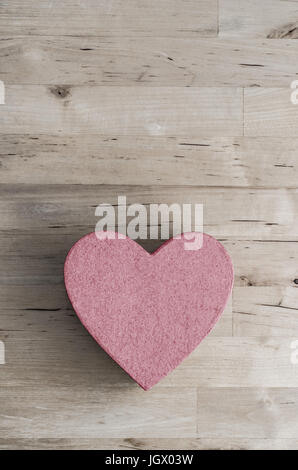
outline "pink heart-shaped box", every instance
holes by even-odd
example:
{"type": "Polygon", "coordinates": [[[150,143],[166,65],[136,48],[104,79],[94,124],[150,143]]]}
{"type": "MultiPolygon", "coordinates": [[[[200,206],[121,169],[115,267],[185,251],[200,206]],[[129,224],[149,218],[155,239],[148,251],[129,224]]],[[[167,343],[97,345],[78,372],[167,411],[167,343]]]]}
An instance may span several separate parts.
{"type": "Polygon", "coordinates": [[[64,274],[67,293],[74,309],[83,324],[100,346],[145,390],[149,389],[187,357],[210,331],[224,310],[233,285],[233,266],[229,256],[222,245],[211,236],[204,234],[202,248],[193,251],[185,249],[185,240],[189,238],[190,234],[175,237],[165,243],[151,255],[130,238],[111,232],[107,234],[115,238],[106,238],[107,233],[101,232],[98,239],[95,233],[89,234],[79,240],[71,249],[65,261],[64,274]]]}

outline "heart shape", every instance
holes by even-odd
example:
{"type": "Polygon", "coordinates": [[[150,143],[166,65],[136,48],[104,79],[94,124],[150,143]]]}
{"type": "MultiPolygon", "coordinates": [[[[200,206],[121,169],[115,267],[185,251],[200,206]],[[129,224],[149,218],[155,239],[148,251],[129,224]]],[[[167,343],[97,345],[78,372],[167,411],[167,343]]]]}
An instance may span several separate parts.
{"type": "Polygon", "coordinates": [[[145,390],[149,389],[172,370],[195,349],[216,323],[225,307],[233,286],[233,268],[231,260],[223,246],[211,236],[204,234],[202,247],[195,251],[185,250],[184,241],[189,239],[190,233],[175,237],[165,243],[151,255],[130,238],[121,236],[113,232],[107,233],[115,239],[105,238],[107,234],[101,231],[99,240],[94,232],[89,234],[79,240],[71,249],[66,258],[64,270],[65,283],[68,295],[74,309],[83,324],[100,346],[145,390]]]}

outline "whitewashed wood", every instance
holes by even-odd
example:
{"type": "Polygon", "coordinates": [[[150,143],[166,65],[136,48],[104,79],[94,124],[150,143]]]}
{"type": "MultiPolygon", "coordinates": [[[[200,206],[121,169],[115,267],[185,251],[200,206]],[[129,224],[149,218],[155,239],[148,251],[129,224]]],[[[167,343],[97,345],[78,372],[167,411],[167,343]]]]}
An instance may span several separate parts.
{"type": "Polygon", "coordinates": [[[185,139],[174,137],[166,138],[162,137],[128,136],[110,137],[94,135],[71,136],[33,135],[0,135],[0,183],[66,184],[113,184],[134,185],[138,173],[138,185],[177,185],[255,187],[265,188],[297,187],[298,175],[298,161],[297,156],[298,138],[251,138],[247,137],[231,138],[201,138],[189,137],[185,139]]]}
{"type": "Polygon", "coordinates": [[[217,0],[211,0],[111,0],[42,0],[37,2],[33,0],[11,0],[0,3],[0,29],[2,33],[13,34],[72,36],[128,36],[132,37],[147,36],[179,36],[183,37],[212,36],[217,36],[217,0]]]}
{"type": "Polygon", "coordinates": [[[219,37],[248,38],[298,38],[298,27],[297,23],[298,17],[298,5],[296,1],[273,0],[238,0],[219,0],[219,37]]]}
{"type": "MultiPolygon", "coordinates": [[[[55,228],[49,229],[47,233],[37,232],[33,237],[32,233],[16,235],[12,232],[3,232],[0,241],[1,254],[0,259],[2,270],[0,274],[0,285],[46,285],[51,284],[55,285],[61,283],[63,279],[63,267],[65,258],[72,245],[86,233],[91,232],[95,228],[86,226],[80,229],[69,227],[69,234],[55,228]]],[[[296,252],[297,242],[226,240],[221,240],[233,260],[235,271],[234,281],[236,286],[295,286],[298,278],[296,252]]],[[[140,240],[141,245],[150,252],[155,251],[161,244],[161,240],[140,240]]]]}
{"type": "MultiPolygon", "coordinates": [[[[219,19],[216,0],[159,1],[135,0],[59,0],[12,0],[0,3],[0,78],[6,85],[6,105],[0,107],[0,339],[5,344],[7,364],[0,366],[0,448],[188,448],[297,448],[297,365],[291,364],[291,344],[297,333],[297,125],[297,108],[290,103],[290,83],[297,75],[297,2],[273,0],[264,2],[219,0],[219,19]],[[181,366],[150,392],[144,392],[95,344],[72,311],[63,286],[63,263],[68,249],[81,236],[95,228],[94,207],[101,202],[115,203],[118,194],[127,194],[129,203],[193,202],[205,204],[205,230],[221,240],[233,258],[235,273],[232,316],[231,301],[214,331],[181,366]]],[[[145,248],[152,252],[162,242],[142,242],[145,248]]]]}
{"type": "Polygon", "coordinates": [[[291,344],[294,337],[233,337],[229,338],[207,337],[193,353],[180,366],[161,382],[159,386],[176,386],[181,383],[187,386],[208,387],[245,387],[277,387],[286,388],[298,386],[298,366],[291,363],[291,355],[293,351],[291,344]]]}
{"type": "Polygon", "coordinates": [[[298,425],[296,417],[298,409],[297,389],[264,388],[260,389],[226,388],[213,390],[207,389],[200,389],[198,392],[198,436],[205,438],[235,438],[235,436],[243,438],[268,438],[272,439],[289,438],[297,438],[298,434],[298,425]]]}
{"type": "MultiPolygon", "coordinates": [[[[6,357],[6,365],[0,367],[0,378],[4,388],[10,387],[21,388],[34,387],[39,382],[46,391],[53,387],[59,391],[61,387],[75,388],[79,386],[87,390],[92,389],[97,390],[98,395],[108,393],[101,390],[107,387],[117,390],[128,388],[132,393],[140,388],[96,343],[81,326],[76,318],[70,317],[64,320],[67,332],[54,335],[50,328],[40,331],[33,327],[27,326],[27,336],[21,331],[1,331],[0,340],[5,343],[6,357]]],[[[283,388],[298,387],[298,365],[293,365],[291,361],[293,337],[221,337],[212,335],[204,339],[196,350],[172,372],[154,387],[153,391],[166,388],[178,393],[180,387],[192,388],[197,387],[209,387],[213,388],[230,387],[279,387],[283,388]]],[[[183,397],[183,391],[179,392],[183,397]]]]}
{"type": "MultiPolygon", "coordinates": [[[[296,234],[297,230],[296,224],[297,190],[258,190],[234,188],[234,192],[227,188],[202,188],[140,187],[49,185],[44,186],[32,185],[2,185],[0,209],[2,228],[2,235],[0,240],[2,273],[0,275],[1,284],[15,285],[58,284],[62,281],[62,270],[65,257],[72,244],[83,235],[94,230],[97,219],[95,215],[95,207],[100,203],[117,204],[117,194],[127,194],[127,204],[137,201],[147,205],[151,203],[205,203],[205,230],[220,239],[231,255],[235,266],[235,286],[294,286],[298,276],[295,254],[297,242],[296,234]],[[222,201],[221,209],[218,211],[218,201],[222,201]]],[[[145,240],[141,243],[148,251],[153,251],[160,245],[160,241],[145,240]]]]}
{"type": "Polygon", "coordinates": [[[250,242],[240,241],[224,241],[223,244],[231,255],[235,269],[235,285],[238,286],[296,286],[298,276],[297,261],[295,254],[297,250],[297,243],[290,241],[272,241],[254,240],[250,242]]]}
{"type": "Polygon", "coordinates": [[[298,338],[298,287],[235,287],[233,293],[233,334],[237,336],[291,336],[296,339],[298,338]]]}
{"type": "Polygon", "coordinates": [[[275,88],[269,89],[253,88],[244,90],[244,135],[251,136],[272,136],[286,137],[297,136],[298,114],[298,105],[292,104],[291,99],[292,89],[290,88],[291,80],[288,88],[275,88]]]}
{"type": "MultiPolygon", "coordinates": [[[[9,337],[15,336],[17,338],[38,338],[40,335],[48,337],[57,335],[71,338],[75,336],[86,336],[86,332],[78,320],[69,301],[65,290],[64,283],[54,285],[35,285],[30,286],[22,285],[8,285],[0,286],[0,315],[1,331],[5,334],[9,331],[9,337]]],[[[209,335],[222,336],[232,336],[232,298],[230,297],[226,308],[220,319],[209,335]]]]}
{"type": "MultiPolygon", "coordinates": [[[[117,391],[128,387],[130,391],[141,390],[139,386],[103,351],[82,326],[72,311],[66,311],[62,309],[59,314],[63,319],[55,322],[55,313],[36,312],[35,321],[26,311],[27,324],[25,331],[20,325],[20,331],[16,331],[12,321],[10,330],[1,331],[0,340],[5,344],[6,364],[0,367],[0,377],[2,385],[14,387],[35,387],[37,382],[43,385],[46,394],[47,388],[56,387],[58,391],[62,387],[69,387],[69,390],[78,386],[84,388],[97,390],[98,395],[107,396],[106,386],[117,391]],[[38,316],[43,316],[43,320],[37,320],[38,316]],[[53,332],[56,326],[57,334],[53,332]],[[59,327],[65,328],[59,331],[59,327]],[[39,328],[35,327],[38,322],[39,328]]],[[[12,311],[12,320],[15,315],[12,311]]],[[[101,402],[99,409],[103,406],[101,402]]],[[[165,388],[161,383],[160,387],[165,388]]]]}
{"type": "Polygon", "coordinates": [[[13,133],[44,133],[83,134],[96,133],[108,135],[167,135],[186,136],[190,134],[199,136],[238,136],[243,134],[243,121],[242,90],[238,88],[194,88],[168,87],[140,88],[136,89],[131,87],[95,87],[25,86],[15,85],[6,87],[6,104],[0,107],[0,134],[13,133]]]}
{"type": "Polygon", "coordinates": [[[188,388],[174,390],[158,389],[146,392],[138,388],[129,387],[121,390],[117,389],[100,390],[96,388],[79,387],[58,387],[44,386],[36,384],[32,387],[1,387],[0,414],[1,418],[0,425],[1,435],[7,438],[20,438],[24,437],[39,438],[57,438],[66,437],[70,438],[89,437],[130,437],[130,435],[148,437],[179,437],[181,434],[186,437],[194,437],[196,430],[196,391],[188,388]]]}
{"type": "Polygon", "coordinates": [[[19,37],[1,36],[0,43],[1,77],[8,85],[17,84],[88,85],[151,87],[152,86],[188,86],[193,87],[202,86],[207,87],[236,86],[289,87],[290,82],[296,77],[297,67],[297,43],[292,40],[248,40],[209,39],[157,38],[141,38],[137,41],[133,38],[118,38],[100,37],[96,38],[64,37],[19,37]]]}
{"type": "MultiPolygon", "coordinates": [[[[65,338],[71,339],[75,336],[85,335],[82,325],[78,322],[71,306],[52,308],[49,300],[47,307],[43,308],[39,306],[34,308],[32,306],[16,310],[12,309],[1,309],[0,313],[1,329],[3,337],[9,331],[9,337],[32,339],[38,338],[40,334],[46,334],[47,337],[63,336],[65,338]]],[[[210,333],[210,336],[232,336],[232,317],[231,298],[229,303],[218,322],[210,333]]],[[[33,290],[38,295],[42,286],[27,287],[27,290],[33,290]]],[[[24,286],[4,286],[7,287],[12,287],[12,290],[17,293],[24,286]]],[[[55,289],[47,289],[52,291],[54,296],[57,295],[55,289]]],[[[64,287],[61,282],[57,288],[64,287]]]]}
{"type": "MultiPolygon", "coordinates": [[[[45,286],[36,285],[29,289],[27,286],[0,286],[0,308],[3,314],[10,315],[10,311],[19,311],[20,313],[25,311],[33,313],[34,312],[41,317],[43,310],[47,315],[47,311],[54,313],[59,311],[61,309],[67,310],[70,306],[65,288],[63,284],[60,285],[52,286],[51,285],[45,286]]],[[[57,322],[59,314],[57,312],[56,320],[57,322]]]]}
{"type": "Polygon", "coordinates": [[[53,438],[47,439],[38,439],[20,438],[10,439],[0,438],[0,449],[5,450],[93,450],[140,450],[144,449],[159,450],[178,450],[182,449],[197,450],[298,450],[298,439],[242,438],[230,438],[211,438],[213,439],[197,438],[190,439],[184,438],[158,438],[160,439],[134,438],[119,439],[111,438],[95,438],[85,439],[87,438],[57,439],[53,438]]]}
{"type": "MultiPolygon", "coordinates": [[[[1,184],[0,189],[0,216],[3,233],[3,242],[14,243],[15,248],[22,251],[23,247],[15,245],[19,237],[27,238],[30,246],[30,238],[36,234],[49,239],[49,250],[53,249],[50,240],[61,234],[56,247],[66,247],[67,240],[94,230],[99,218],[95,216],[95,208],[101,203],[112,204],[115,208],[115,219],[117,224],[117,214],[118,196],[125,195],[127,199],[127,205],[137,202],[145,205],[149,216],[150,212],[150,204],[173,203],[203,204],[204,214],[204,230],[220,239],[255,241],[263,245],[268,241],[298,241],[298,222],[296,216],[296,210],[298,203],[298,189],[281,189],[221,188],[170,186],[133,186],[99,185],[10,185],[1,184]],[[18,231],[10,238],[10,231],[18,231]],[[61,238],[62,233],[66,240],[61,238]]],[[[41,246],[36,245],[28,249],[37,254],[41,246]]],[[[270,244],[271,248],[280,246],[281,251],[287,244],[270,244]]],[[[288,246],[288,251],[295,249],[293,244],[288,246]]],[[[170,213],[170,222],[174,217],[170,213]]]]}

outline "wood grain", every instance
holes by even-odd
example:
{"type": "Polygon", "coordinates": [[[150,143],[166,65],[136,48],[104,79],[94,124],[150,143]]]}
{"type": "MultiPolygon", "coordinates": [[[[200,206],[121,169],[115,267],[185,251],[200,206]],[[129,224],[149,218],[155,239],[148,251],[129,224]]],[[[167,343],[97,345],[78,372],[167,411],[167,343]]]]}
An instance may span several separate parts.
{"type": "MultiPolygon", "coordinates": [[[[72,244],[86,233],[94,230],[96,222],[95,209],[99,203],[117,204],[118,194],[127,194],[127,204],[137,201],[147,206],[151,203],[173,203],[178,199],[180,203],[203,203],[205,207],[204,230],[220,239],[232,257],[235,268],[235,286],[296,286],[298,275],[295,253],[298,240],[295,213],[297,205],[297,190],[254,190],[247,188],[232,188],[161,187],[143,187],[122,186],[120,191],[118,186],[58,185],[4,185],[0,187],[1,193],[0,211],[2,227],[2,235],[0,240],[2,272],[0,276],[0,284],[13,285],[59,284],[62,280],[62,270],[65,257],[72,244]],[[220,214],[218,210],[218,200],[223,202],[220,214]],[[256,266],[256,258],[259,262],[256,266]]],[[[146,250],[153,251],[161,244],[161,240],[144,240],[140,241],[146,250]]]]}
{"type": "Polygon", "coordinates": [[[11,35],[12,31],[17,35],[33,35],[82,36],[112,36],[129,37],[150,36],[188,37],[205,36],[217,36],[217,0],[179,0],[174,2],[170,0],[155,1],[149,0],[83,0],[42,0],[37,2],[33,0],[10,0],[4,4],[0,6],[0,32],[11,35]]]}
{"type": "Polygon", "coordinates": [[[159,387],[167,385],[177,386],[180,381],[189,386],[206,387],[216,388],[221,387],[279,387],[284,388],[297,387],[298,381],[297,367],[291,363],[291,356],[292,352],[291,345],[293,338],[287,337],[221,337],[207,337],[188,359],[161,383],[159,387]]]}
{"type": "Polygon", "coordinates": [[[297,46],[294,40],[262,40],[240,39],[236,40],[208,38],[167,38],[161,37],[139,38],[137,42],[132,38],[88,37],[19,37],[1,36],[0,43],[1,75],[7,85],[19,84],[40,85],[92,85],[115,86],[154,87],[164,86],[213,87],[231,86],[238,87],[260,86],[265,87],[289,87],[292,80],[296,79],[297,65],[297,46]]]}
{"type": "MultiPolygon", "coordinates": [[[[10,338],[13,336],[24,339],[29,336],[36,339],[40,335],[53,338],[57,335],[67,337],[70,339],[75,336],[86,336],[86,332],[77,320],[65,290],[64,283],[54,285],[0,285],[1,330],[4,335],[8,334],[10,338]]],[[[222,316],[209,335],[222,336],[232,336],[232,299],[230,299],[222,316]]]]}
{"type": "MultiPolygon", "coordinates": [[[[113,204],[115,211],[115,222],[118,223],[118,196],[125,195],[127,199],[127,205],[137,202],[146,205],[149,225],[150,205],[165,203],[170,205],[178,200],[180,204],[204,204],[204,230],[230,244],[233,250],[232,240],[240,240],[247,241],[249,245],[263,245],[278,246],[278,242],[290,242],[288,251],[295,249],[295,244],[298,240],[298,230],[296,212],[298,201],[298,189],[276,189],[230,188],[220,187],[214,188],[191,186],[161,186],[87,185],[58,185],[0,184],[0,213],[3,235],[3,242],[13,243],[13,237],[17,240],[23,237],[37,237],[57,240],[57,248],[64,245],[67,238],[71,240],[88,230],[93,231],[100,217],[95,216],[95,208],[100,204],[113,204]],[[219,200],[222,210],[218,211],[219,200]],[[61,238],[65,235],[65,241],[61,238]]],[[[148,248],[154,248],[154,240],[148,240],[148,248]]],[[[38,250],[39,246],[34,245],[29,250],[38,250]]],[[[173,221],[173,216],[171,212],[168,220],[173,221]]]]}
{"type": "MultiPolygon", "coordinates": [[[[3,232],[0,245],[2,253],[0,259],[2,270],[0,277],[0,285],[55,285],[63,282],[63,267],[65,258],[72,245],[86,233],[92,231],[92,227],[85,226],[79,229],[70,228],[66,234],[54,228],[46,233],[37,233],[34,237],[31,233],[16,236],[13,232],[3,232]]],[[[234,264],[235,272],[235,286],[296,286],[298,276],[295,252],[298,242],[281,242],[222,240],[223,244],[231,256],[234,264]],[[259,265],[255,264],[255,259],[259,259],[259,265]]],[[[151,241],[141,240],[142,246],[150,252],[154,251],[162,244],[160,240],[151,241]]]]}
{"type": "Polygon", "coordinates": [[[206,438],[220,438],[234,437],[235,431],[240,438],[269,438],[274,439],[298,437],[298,428],[295,416],[298,405],[297,398],[297,389],[272,389],[268,388],[264,389],[237,389],[225,388],[213,390],[200,389],[198,392],[198,436],[206,438]],[[213,425],[215,419],[217,422],[217,427],[213,425]]]}
{"type": "MultiPolygon", "coordinates": [[[[291,82],[297,78],[298,1],[258,0],[126,0],[13,0],[0,2],[0,78],[6,86],[6,104],[0,106],[0,339],[4,343],[6,363],[0,366],[0,449],[255,449],[298,449],[297,408],[298,366],[291,362],[292,342],[298,338],[297,191],[298,107],[291,103],[291,82]],[[127,195],[127,203],[194,203],[204,204],[204,230],[220,240],[231,255],[236,270],[233,296],[216,328],[176,370],[146,394],[100,348],[81,325],[67,298],[63,283],[63,262],[73,242],[96,227],[95,207],[100,203],[112,203],[117,209],[117,195],[127,195]]],[[[144,248],[152,252],[163,243],[161,239],[140,241],[144,248]]]]}
{"type": "MultiPolygon", "coordinates": [[[[126,136],[109,137],[96,135],[8,135],[0,134],[0,183],[53,184],[114,184],[115,180],[121,185],[132,185],[136,184],[135,173],[138,173],[138,185],[176,185],[270,188],[298,188],[298,163],[297,156],[298,138],[265,138],[245,137],[199,138],[191,136],[185,139],[174,136],[170,137],[126,136]]],[[[277,199],[271,191],[274,200],[277,199]]]]}
{"type": "Polygon", "coordinates": [[[298,113],[298,106],[291,102],[291,95],[292,91],[289,84],[289,89],[276,88],[270,89],[263,89],[253,88],[244,90],[244,134],[248,136],[260,136],[289,137],[297,135],[298,113]]]}
{"type": "Polygon", "coordinates": [[[116,450],[140,450],[145,449],[158,450],[162,449],[167,450],[177,449],[202,450],[296,450],[298,445],[298,439],[293,438],[291,439],[249,438],[213,438],[209,439],[195,438],[191,439],[183,438],[160,438],[156,439],[138,438],[126,438],[122,439],[108,438],[78,438],[71,438],[73,439],[61,438],[40,439],[18,438],[10,439],[0,438],[0,449],[5,450],[32,450],[36,449],[45,450],[116,450]]]}
{"type": "MultiPolygon", "coordinates": [[[[98,346],[73,316],[61,309],[60,315],[65,318],[56,324],[56,328],[63,326],[67,331],[54,334],[53,315],[40,313],[40,321],[37,314],[32,322],[32,315],[25,315],[28,323],[25,331],[20,321],[20,331],[16,331],[16,315],[12,312],[11,330],[3,330],[0,339],[5,343],[7,363],[0,368],[0,376],[4,394],[8,387],[20,388],[34,387],[38,383],[42,384],[45,393],[51,394],[51,387],[56,388],[58,394],[62,387],[68,388],[69,392],[77,386],[86,387],[86,390],[93,388],[101,396],[100,391],[109,387],[117,391],[127,387],[131,390],[139,390],[138,385],[108,356],[98,346]],[[33,325],[39,321],[40,331],[33,325]]],[[[293,336],[273,337],[268,336],[256,337],[233,337],[212,335],[207,337],[193,353],[175,370],[155,386],[153,390],[172,388],[183,396],[182,388],[208,387],[212,388],[233,387],[279,387],[283,388],[298,387],[297,365],[291,363],[293,336]]],[[[130,435],[129,429],[125,437],[130,435]]]]}
{"type": "Polygon", "coordinates": [[[17,387],[4,387],[0,389],[1,402],[0,409],[1,419],[0,426],[1,434],[9,438],[27,437],[58,438],[64,436],[71,438],[77,438],[83,435],[87,437],[127,437],[127,433],[137,436],[150,437],[179,437],[181,431],[187,437],[193,437],[196,433],[196,391],[189,388],[180,390],[158,389],[146,393],[138,388],[109,389],[100,393],[99,388],[72,387],[71,394],[69,388],[44,387],[36,385],[32,387],[21,388],[17,387]],[[5,407],[3,405],[5,396],[5,407]]]}
{"type": "Polygon", "coordinates": [[[291,336],[296,339],[298,336],[298,288],[289,286],[287,287],[251,287],[247,288],[243,287],[235,287],[233,294],[233,334],[236,336],[278,336],[280,335],[291,336]]]}
{"type": "Polygon", "coordinates": [[[243,113],[242,90],[238,88],[199,88],[165,87],[161,88],[101,87],[77,87],[13,85],[6,87],[6,104],[0,107],[0,134],[12,133],[17,134],[32,133],[83,134],[96,133],[106,135],[171,135],[186,136],[190,133],[199,136],[238,136],[243,134],[243,113]]]}
{"type": "Polygon", "coordinates": [[[250,38],[298,38],[298,5],[296,1],[273,0],[262,0],[262,2],[255,0],[219,0],[219,37],[250,38]]]}

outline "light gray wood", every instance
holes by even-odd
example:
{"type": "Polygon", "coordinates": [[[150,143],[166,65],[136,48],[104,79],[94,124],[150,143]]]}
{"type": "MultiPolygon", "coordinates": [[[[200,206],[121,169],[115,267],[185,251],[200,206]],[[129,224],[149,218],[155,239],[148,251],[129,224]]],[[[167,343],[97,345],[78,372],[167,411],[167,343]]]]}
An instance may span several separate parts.
{"type": "MultiPolygon", "coordinates": [[[[14,285],[59,284],[62,280],[62,270],[65,257],[72,244],[87,232],[93,231],[98,220],[95,216],[95,208],[100,203],[117,204],[117,195],[127,195],[127,203],[138,202],[148,205],[152,203],[173,203],[178,199],[180,203],[203,203],[205,208],[204,229],[221,240],[232,257],[235,268],[235,286],[296,286],[298,276],[295,252],[297,241],[296,213],[297,201],[297,190],[254,190],[247,188],[224,188],[166,187],[96,186],[48,185],[2,185],[0,209],[2,228],[2,235],[0,240],[2,273],[0,275],[0,283],[6,285],[14,285]],[[222,205],[218,212],[218,200],[222,205]],[[256,258],[259,262],[256,266],[256,258]]],[[[151,252],[160,245],[160,241],[143,240],[142,245],[151,252]]]]}
{"type": "MultiPolygon", "coordinates": [[[[82,228],[69,227],[67,234],[57,228],[49,228],[47,232],[38,232],[34,235],[30,233],[17,235],[10,231],[2,233],[0,244],[2,254],[0,258],[2,270],[0,274],[0,285],[44,285],[51,284],[55,285],[61,283],[63,279],[63,267],[65,258],[72,245],[85,234],[95,229],[91,226],[82,226],[82,228]]],[[[233,260],[235,271],[234,286],[296,286],[297,280],[297,261],[295,255],[297,242],[279,241],[265,241],[221,240],[233,260]],[[260,260],[257,266],[255,259],[260,260]]],[[[150,252],[154,251],[161,245],[162,241],[158,240],[140,240],[141,245],[150,252]]]]}
{"type": "MultiPolygon", "coordinates": [[[[35,339],[40,335],[48,337],[63,336],[71,340],[75,336],[88,336],[75,315],[65,290],[64,283],[53,285],[0,285],[1,332],[9,332],[9,337],[13,337],[24,339],[29,337],[35,339]]],[[[232,336],[232,299],[230,298],[223,314],[219,321],[209,335],[222,336],[232,336]]]]}
{"type": "MultiPolygon", "coordinates": [[[[16,331],[14,313],[12,312],[11,330],[4,330],[1,334],[0,339],[5,343],[6,357],[6,364],[0,367],[0,376],[4,394],[8,387],[34,388],[38,382],[44,389],[44,397],[51,395],[51,387],[56,388],[58,395],[61,387],[66,387],[70,392],[78,386],[96,391],[100,397],[108,387],[117,391],[121,389],[138,390],[139,386],[101,349],[79,323],[78,319],[61,309],[60,315],[66,317],[61,321],[56,323],[57,333],[54,332],[53,314],[47,313],[43,321],[38,319],[38,315],[44,315],[43,311],[36,315],[34,320],[31,315],[26,314],[27,324],[25,331],[20,323],[20,331],[16,331]],[[58,332],[59,325],[64,327],[58,332]],[[39,323],[39,330],[34,324],[39,323]]],[[[293,365],[291,361],[293,336],[273,337],[233,337],[211,335],[204,339],[198,348],[169,375],[160,381],[153,390],[173,388],[173,393],[179,393],[183,396],[182,388],[208,387],[212,388],[231,387],[279,387],[283,388],[298,387],[297,365],[293,365]]]]}
{"type": "Polygon", "coordinates": [[[290,286],[288,287],[235,287],[233,293],[233,334],[237,336],[279,336],[279,335],[292,336],[295,340],[298,336],[298,288],[290,286]]]}
{"type": "Polygon", "coordinates": [[[148,135],[152,136],[165,135],[186,136],[190,133],[198,136],[238,136],[243,134],[243,101],[242,90],[238,88],[186,88],[178,87],[148,88],[144,87],[136,89],[131,87],[76,87],[12,85],[6,87],[6,103],[0,107],[0,134],[13,133],[45,133],[82,134],[97,133],[107,135],[148,135]]]}
{"type": "Polygon", "coordinates": [[[234,262],[235,270],[235,286],[291,286],[296,287],[297,283],[297,261],[295,254],[297,247],[297,243],[290,240],[286,241],[269,241],[255,240],[251,242],[239,241],[228,241],[223,243],[231,255],[234,262]]]}
{"type": "MultiPolygon", "coordinates": [[[[165,378],[159,386],[171,385],[176,386],[181,382],[188,386],[207,387],[215,388],[222,387],[266,387],[279,387],[283,388],[298,387],[297,365],[291,364],[291,355],[293,351],[290,347],[294,337],[221,337],[207,337],[195,351],[172,374],[165,378]]],[[[233,436],[238,436],[237,431],[233,436]]]]}
{"type": "Polygon", "coordinates": [[[252,88],[244,90],[244,135],[251,136],[259,136],[286,137],[297,136],[298,114],[298,106],[291,102],[291,95],[293,90],[290,87],[291,81],[288,88],[274,88],[270,89],[252,88]]]}
{"type": "MultiPolygon", "coordinates": [[[[0,0],[0,77],[6,88],[6,104],[0,106],[0,339],[4,343],[6,364],[0,364],[0,449],[94,449],[98,448],[143,449],[298,449],[297,411],[298,366],[290,362],[298,332],[297,194],[297,106],[291,103],[291,82],[297,78],[298,1],[258,0],[84,0],[0,0]],[[126,195],[128,203],[204,203],[204,229],[221,241],[231,255],[235,270],[235,284],[232,297],[216,328],[176,370],[146,393],[97,345],[77,319],[66,296],[63,281],[63,262],[73,242],[96,227],[95,207],[101,202],[117,204],[117,195],[126,195]]],[[[154,251],[162,240],[140,242],[147,251],[154,251]]]]}
{"type": "MultiPolygon", "coordinates": [[[[263,246],[271,242],[292,242],[292,245],[281,244],[272,246],[280,246],[280,250],[288,245],[289,252],[295,248],[294,242],[298,242],[298,222],[296,216],[298,201],[298,189],[264,189],[219,187],[215,188],[188,186],[161,186],[87,185],[11,185],[1,184],[0,189],[0,215],[3,233],[3,243],[13,243],[9,233],[5,237],[5,231],[14,231],[11,236],[30,240],[31,235],[51,239],[58,238],[57,247],[65,244],[60,235],[73,239],[88,230],[93,231],[100,217],[95,217],[95,209],[100,204],[113,204],[115,211],[116,226],[118,221],[118,196],[125,195],[127,199],[127,205],[136,202],[146,205],[149,220],[150,204],[166,203],[170,205],[178,200],[180,204],[203,204],[204,214],[204,230],[209,233],[231,244],[233,239],[247,241],[249,245],[263,246]]],[[[28,249],[39,250],[38,245],[28,249]]],[[[170,213],[170,222],[174,217],[170,213]]],[[[151,240],[153,246],[155,240],[151,240]]]]}
{"type": "Polygon", "coordinates": [[[298,5],[296,1],[286,0],[251,0],[219,0],[219,37],[250,38],[290,38],[297,39],[298,35],[298,5]]]}
{"type": "Polygon", "coordinates": [[[156,439],[140,438],[126,438],[122,439],[108,438],[88,438],[75,438],[69,439],[63,438],[37,439],[21,438],[10,439],[0,438],[0,449],[5,450],[74,450],[144,450],[177,450],[183,449],[196,450],[297,450],[298,444],[298,439],[242,438],[213,438],[209,439],[195,438],[190,439],[184,438],[160,438],[156,439]]]}
{"type": "Polygon", "coordinates": [[[193,437],[196,433],[196,390],[188,388],[174,390],[158,389],[146,392],[136,387],[129,387],[121,389],[100,390],[96,387],[87,389],[85,385],[71,388],[36,385],[23,388],[19,387],[1,387],[0,394],[1,398],[0,409],[1,420],[0,425],[1,434],[9,438],[29,437],[34,438],[57,438],[66,436],[70,438],[89,437],[127,437],[131,435],[147,437],[179,437],[181,433],[186,437],[193,437]]]}
{"type": "Polygon", "coordinates": [[[236,40],[211,38],[205,39],[166,38],[162,37],[139,38],[137,42],[134,38],[86,37],[19,37],[1,36],[0,44],[1,76],[7,85],[17,84],[88,85],[149,87],[170,86],[210,87],[235,86],[289,87],[292,80],[296,78],[297,66],[297,43],[292,40],[253,40],[240,38],[236,40]]]}
{"type": "Polygon", "coordinates": [[[268,388],[254,389],[238,389],[225,388],[216,390],[200,389],[198,392],[198,436],[205,438],[233,438],[235,434],[242,438],[268,438],[272,439],[289,438],[297,437],[298,433],[298,427],[296,417],[298,405],[297,396],[297,389],[272,389],[268,388]]]}
{"type": "MultiPolygon", "coordinates": [[[[87,226],[80,229],[69,228],[70,235],[54,228],[46,233],[37,233],[34,237],[32,234],[15,236],[13,232],[3,233],[0,246],[3,253],[10,252],[10,257],[3,254],[0,258],[2,269],[0,276],[0,285],[13,285],[60,284],[63,279],[63,267],[65,258],[72,245],[80,238],[95,228],[87,226]]],[[[297,261],[293,252],[297,246],[297,242],[253,241],[221,240],[234,262],[235,274],[234,280],[235,286],[295,286],[297,282],[297,261]],[[259,259],[259,265],[256,266],[255,259],[259,259]]],[[[161,241],[140,240],[141,245],[150,252],[154,251],[161,245],[161,241]]]]}
{"type": "Polygon", "coordinates": [[[298,162],[297,158],[298,138],[257,138],[251,137],[228,138],[198,138],[193,136],[186,139],[173,136],[169,137],[124,136],[110,137],[94,135],[65,136],[41,135],[0,135],[0,160],[1,166],[0,183],[69,184],[113,184],[116,180],[123,185],[132,185],[136,183],[135,174],[138,173],[138,185],[180,185],[271,188],[291,187],[298,188],[298,162]]]}
{"type": "Polygon", "coordinates": [[[11,0],[0,3],[0,29],[2,33],[18,35],[46,35],[69,36],[106,36],[133,37],[146,36],[195,37],[199,36],[208,37],[217,36],[217,0],[112,0],[38,0],[11,0]]]}
{"type": "MultiPolygon", "coordinates": [[[[66,235],[54,229],[49,235],[40,233],[33,237],[29,235],[21,235],[17,238],[11,233],[6,233],[1,242],[1,250],[5,251],[10,250],[11,256],[2,255],[0,259],[3,272],[0,275],[0,283],[6,285],[16,285],[56,284],[62,282],[64,261],[68,251],[75,242],[86,233],[92,231],[92,227],[78,230],[71,230],[73,235],[66,235]],[[27,250],[26,256],[22,250],[27,250]]],[[[234,286],[295,286],[297,282],[297,261],[293,253],[298,243],[286,242],[267,242],[221,241],[231,256],[234,263],[235,271],[234,286]],[[259,260],[260,265],[256,266],[255,259],[259,260]]],[[[151,253],[161,245],[161,241],[150,242],[145,240],[140,244],[151,253]]]]}

